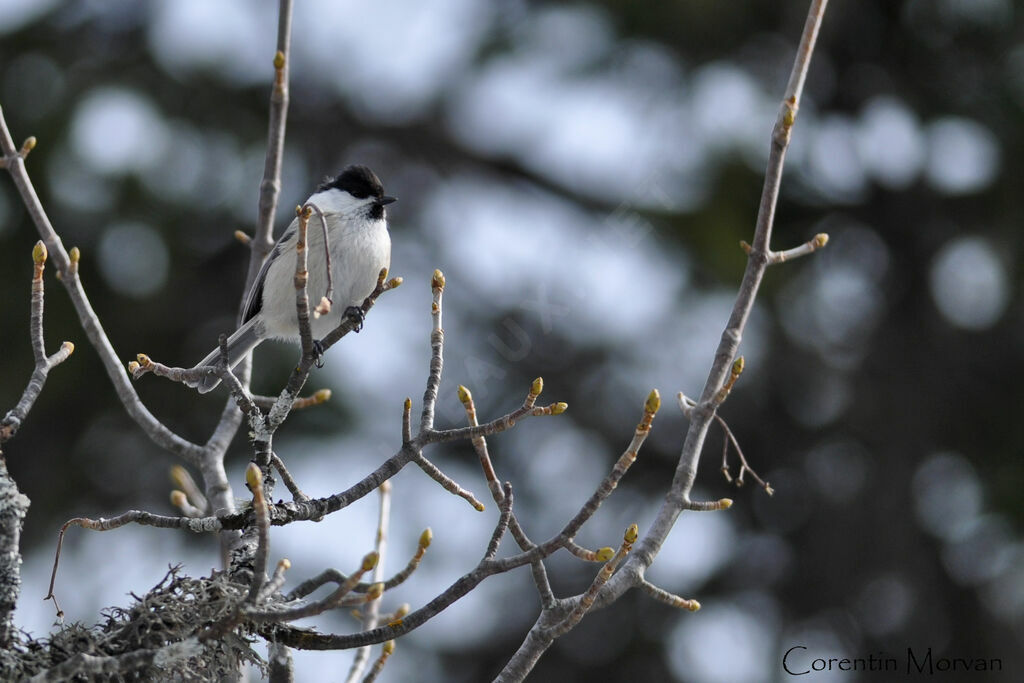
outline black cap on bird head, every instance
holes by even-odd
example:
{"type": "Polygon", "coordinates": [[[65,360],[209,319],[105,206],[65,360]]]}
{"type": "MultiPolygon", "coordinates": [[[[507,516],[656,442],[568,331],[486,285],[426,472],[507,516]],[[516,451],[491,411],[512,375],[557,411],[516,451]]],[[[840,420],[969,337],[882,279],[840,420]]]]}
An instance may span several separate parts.
{"type": "Polygon", "coordinates": [[[320,185],[317,192],[332,189],[339,189],[347,192],[358,199],[364,199],[370,197],[375,198],[377,204],[382,206],[392,202],[396,199],[384,195],[382,183],[376,174],[366,166],[360,165],[349,165],[339,175],[332,179],[328,179],[320,185]]]}

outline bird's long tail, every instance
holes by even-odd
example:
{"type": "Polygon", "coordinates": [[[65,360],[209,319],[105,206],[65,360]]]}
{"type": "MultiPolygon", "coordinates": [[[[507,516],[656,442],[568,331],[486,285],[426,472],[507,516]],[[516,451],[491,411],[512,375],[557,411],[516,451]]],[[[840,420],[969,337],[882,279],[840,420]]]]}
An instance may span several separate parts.
{"type": "MultiPolygon", "coordinates": [[[[257,319],[253,318],[244,324],[227,339],[228,362],[229,367],[233,368],[254,348],[262,341],[263,337],[258,334],[257,325],[257,319]]],[[[215,375],[207,375],[200,380],[186,382],[187,385],[197,389],[201,393],[207,393],[220,384],[220,378],[215,375]]],[[[196,365],[195,368],[216,365],[220,355],[220,349],[217,348],[196,365]]]]}

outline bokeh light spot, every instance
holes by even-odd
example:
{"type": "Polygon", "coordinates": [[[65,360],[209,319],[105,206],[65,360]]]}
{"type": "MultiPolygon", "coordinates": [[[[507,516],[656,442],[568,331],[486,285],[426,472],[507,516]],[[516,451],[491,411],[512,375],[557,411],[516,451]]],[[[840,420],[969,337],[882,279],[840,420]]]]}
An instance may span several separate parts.
{"type": "Polygon", "coordinates": [[[112,227],[105,231],[100,241],[98,258],[102,276],[109,286],[125,296],[138,299],[151,295],[163,286],[167,278],[170,257],[167,248],[159,234],[147,225],[139,223],[123,223],[112,227]]]}
{"type": "Polygon", "coordinates": [[[986,329],[996,323],[1003,313],[1009,301],[1009,281],[1005,266],[991,243],[980,237],[963,237],[952,240],[942,247],[934,258],[930,272],[930,286],[933,299],[940,313],[953,325],[972,330],[986,329]]]}

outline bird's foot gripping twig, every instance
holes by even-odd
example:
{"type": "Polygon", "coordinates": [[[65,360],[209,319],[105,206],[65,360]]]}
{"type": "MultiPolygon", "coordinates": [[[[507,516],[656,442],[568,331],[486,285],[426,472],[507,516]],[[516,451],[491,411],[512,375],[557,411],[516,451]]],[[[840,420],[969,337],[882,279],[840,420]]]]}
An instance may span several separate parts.
{"type": "Polygon", "coordinates": [[[363,327],[365,315],[361,307],[355,306],[349,306],[344,312],[344,316],[352,322],[352,331],[358,333],[363,327]]]}
{"type": "Polygon", "coordinates": [[[321,340],[317,339],[313,341],[313,350],[315,366],[320,369],[324,366],[325,362],[323,359],[325,352],[324,346],[321,340]]]}

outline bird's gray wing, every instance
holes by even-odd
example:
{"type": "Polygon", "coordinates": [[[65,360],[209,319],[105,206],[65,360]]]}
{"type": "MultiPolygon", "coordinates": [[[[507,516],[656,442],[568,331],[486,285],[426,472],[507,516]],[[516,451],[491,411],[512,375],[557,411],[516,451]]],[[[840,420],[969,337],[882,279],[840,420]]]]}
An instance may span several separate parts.
{"type": "Polygon", "coordinates": [[[249,321],[261,311],[263,303],[263,288],[270,265],[280,256],[284,243],[294,235],[298,229],[293,223],[286,230],[275,244],[267,258],[265,259],[247,296],[241,319],[239,324],[241,325],[249,321]]]}

